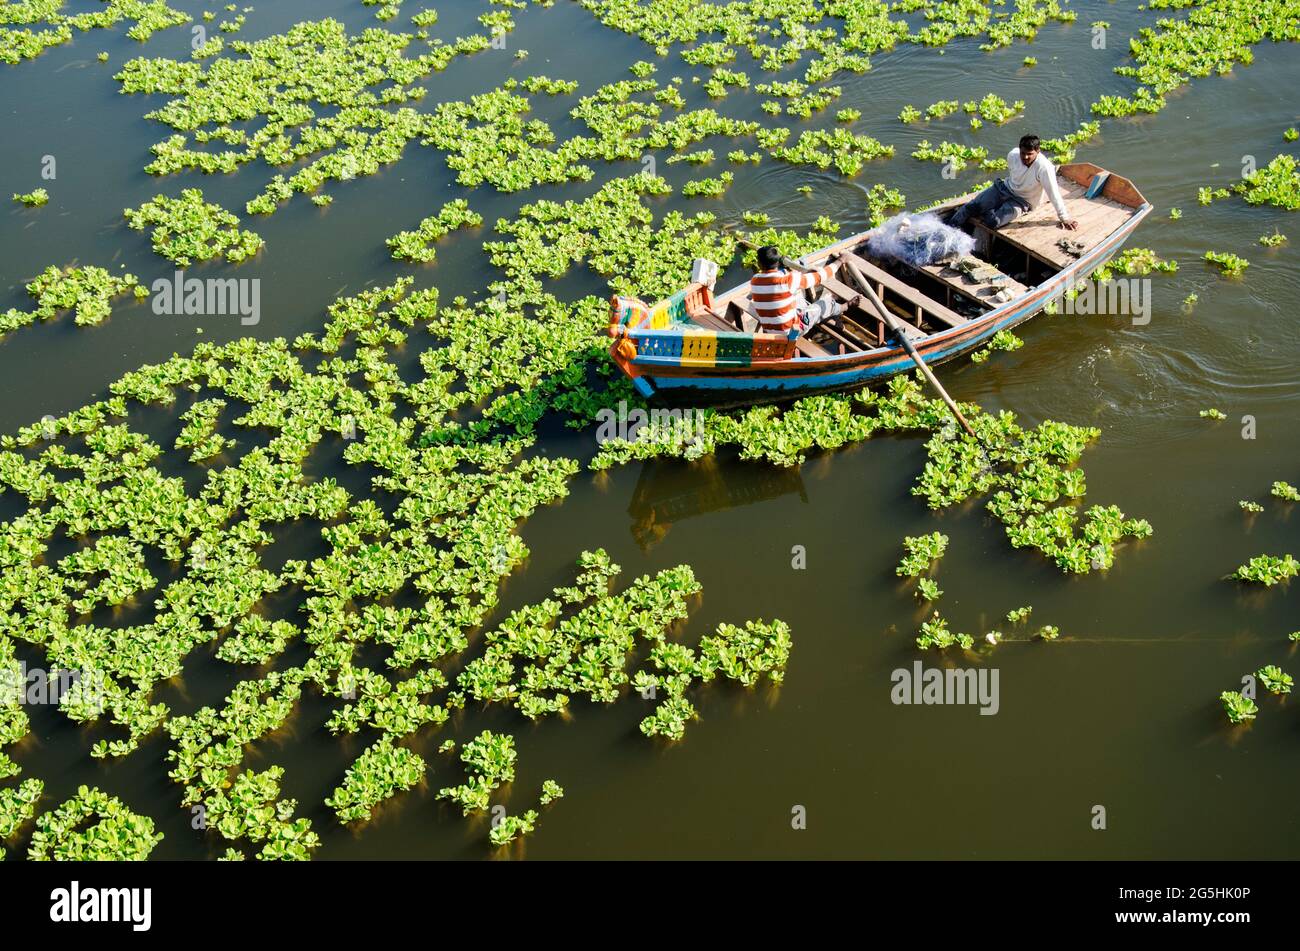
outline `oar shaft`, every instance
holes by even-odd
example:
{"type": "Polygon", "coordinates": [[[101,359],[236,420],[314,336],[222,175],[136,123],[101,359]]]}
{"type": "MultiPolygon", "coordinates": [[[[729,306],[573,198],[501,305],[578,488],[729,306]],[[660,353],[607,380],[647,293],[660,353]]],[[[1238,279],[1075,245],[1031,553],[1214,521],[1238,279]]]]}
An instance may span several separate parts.
{"type": "Polygon", "coordinates": [[[844,257],[843,260],[859,285],[887,326],[900,341],[904,349],[913,360],[923,375],[946,404],[956,419],[967,433],[978,440],[977,435],[954,401],[939,382],[917,349],[901,327],[901,323],[885,306],[871,286],[870,282],[850,257],[844,257]]]}

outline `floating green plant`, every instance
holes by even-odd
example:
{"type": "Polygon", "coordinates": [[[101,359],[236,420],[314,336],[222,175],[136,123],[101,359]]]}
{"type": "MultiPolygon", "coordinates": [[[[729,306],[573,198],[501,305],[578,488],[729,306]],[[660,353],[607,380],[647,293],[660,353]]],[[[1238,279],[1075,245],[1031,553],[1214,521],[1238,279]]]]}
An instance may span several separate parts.
{"type": "Polygon", "coordinates": [[[990,92],[980,100],[964,102],[962,109],[969,114],[977,114],[982,120],[994,122],[998,124],[1004,124],[1023,112],[1025,105],[1024,101],[1018,100],[1013,102],[1009,102],[990,92]]]}
{"type": "Polygon", "coordinates": [[[103,9],[67,16],[58,11],[64,6],[62,0],[28,0],[20,3],[7,3],[0,13],[0,23],[23,27],[19,29],[0,29],[0,62],[13,64],[38,56],[48,48],[70,41],[74,30],[83,32],[111,27],[123,22],[132,23],[126,32],[129,38],[142,42],[148,40],[155,31],[189,22],[189,16],[168,6],[163,0],[108,0],[103,9]],[[41,26],[49,28],[34,31],[26,27],[41,26]]]}
{"type": "Polygon", "coordinates": [[[62,270],[52,265],[25,287],[36,302],[35,310],[27,311],[11,308],[0,314],[0,334],[18,329],[38,320],[49,320],[62,311],[73,310],[75,323],[80,326],[99,324],[110,315],[113,299],[131,290],[137,298],[147,296],[147,291],[129,272],[116,276],[102,268],[86,265],[62,270]]]}
{"type": "Polygon", "coordinates": [[[117,798],[85,785],[79,787],[76,795],[55,809],[37,817],[28,855],[31,860],[84,861],[137,861],[145,859],[163,837],[161,833],[155,833],[153,820],[132,812],[117,798]],[[87,826],[88,819],[97,820],[87,826]]]}
{"type": "Polygon", "coordinates": [[[395,259],[417,262],[432,262],[437,255],[433,243],[457,229],[481,227],[483,221],[482,217],[469,209],[468,202],[463,199],[455,199],[444,205],[437,213],[422,220],[415,231],[403,231],[386,240],[395,259]]]}
{"type": "Polygon", "coordinates": [[[1130,275],[1145,275],[1153,272],[1164,273],[1176,273],[1178,269],[1177,261],[1161,259],[1152,249],[1135,247],[1124,249],[1095,271],[1093,275],[1097,281],[1108,281],[1115,273],[1130,275]]]}
{"type": "Polygon", "coordinates": [[[961,103],[957,100],[942,100],[928,106],[924,113],[926,119],[941,119],[958,111],[961,103]]]}
{"type": "Polygon", "coordinates": [[[958,632],[952,632],[947,621],[935,612],[930,619],[922,623],[920,631],[916,639],[917,646],[922,649],[936,648],[943,649],[954,646],[968,650],[974,646],[974,638],[970,635],[958,632]]]}
{"type": "Polygon", "coordinates": [[[1233,191],[1242,196],[1247,203],[1254,205],[1267,204],[1289,210],[1300,210],[1300,166],[1295,157],[1287,154],[1279,154],[1266,165],[1245,176],[1233,186],[1233,191]]]}
{"type": "Polygon", "coordinates": [[[521,836],[530,834],[534,831],[538,815],[535,810],[528,810],[520,816],[505,815],[496,820],[490,829],[489,838],[493,845],[499,847],[506,845],[521,836]]]}
{"type": "Polygon", "coordinates": [[[1266,689],[1276,695],[1289,694],[1294,684],[1293,678],[1275,665],[1266,665],[1256,670],[1256,676],[1266,689]]]}
{"type": "Polygon", "coordinates": [[[979,363],[985,362],[992,353],[997,351],[1012,352],[1019,349],[1024,345],[1024,341],[1009,330],[999,330],[990,340],[986,346],[972,353],[971,358],[972,362],[979,363]]]}
{"type": "Polygon", "coordinates": [[[949,541],[947,536],[937,532],[917,537],[906,537],[903,541],[904,548],[907,553],[896,569],[896,575],[917,578],[945,553],[949,541]]]}
{"type": "Polygon", "coordinates": [[[13,193],[13,201],[20,203],[28,207],[37,207],[45,205],[49,199],[49,192],[44,188],[37,188],[27,193],[13,193]]]}
{"type": "Polygon", "coordinates": [[[855,134],[844,128],[838,127],[831,130],[804,130],[795,145],[772,148],[772,157],[794,164],[808,164],[824,169],[834,167],[842,174],[849,177],[855,176],[866,162],[883,157],[893,157],[894,148],[864,134],[855,134]]]}
{"type": "Polygon", "coordinates": [[[1263,555],[1255,556],[1248,562],[1238,567],[1232,577],[1237,580],[1261,584],[1270,587],[1295,577],[1300,570],[1300,563],[1288,553],[1281,556],[1263,555]]]}
{"type": "Polygon", "coordinates": [[[1285,481],[1275,481],[1271,487],[1271,495],[1278,498],[1289,501],[1300,501],[1300,490],[1285,481]]]}
{"type": "Polygon", "coordinates": [[[454,787],[443,787],[437,794],[438,798],[451,800],[460,805],[465,815],[488,808],[490,794],[502,785],[513,781],[515,762],[517,758],[513,737],[485,730],[475,738],[467,742],[462,749],[460,757],[466,769],[467,782],[454,787]]]}
{"type": "Polygon", "coordinates": [[[1258,243],[1267,247],[1278,247],[1286,243],[1288,239],[1286,235],[1275,229],[1273,233],[1259,237],[1258,243]]]}
{"type": "Polygon", "coordinates": [[[1258,712],[1258,708],[1254,702],[1237,691],[1224,691],[1219,697],[1230,722],[1234,724],[1239,724],[1255,718],[1258,712]]]}
{"type": "Polygon", "coordinates": [[[1033,606],[1023,606],[1007,612],[1006,619],[1009,623],[1017,624],[1022,623],[1027,620],[1033,610],[1033,606]]]}
{"type": "Polygon", "coordinates": [[[375,806],[400,791],[410,789],[422,780],[426,767],[424,759],[409,749],[394,745],[390,736],[386,735],[365,750],[347,772],[343,783],[324,803],[334,810],[341,823],[369,820],[375,806]]]}
{"type": "Polygon", "coordinates": [[[966,168],[968,164],[975,163],[983,170],[992,170],[1006,168],[1006,159],[990,159],[986,148],[978,146],[969,146],[945,141],[934,145],[923,138],[910,155],[920,160],[944,163],[954,171],[960,171],[966,168]]]}
{"type": "Polygon", "coordinates": [[[1198,415],[1202,418],[1211,419],[1217,421],[1222,421],[1227,419],[1227,415],[1217,408],[1208,408],[1199,411],[1198,415]]]}
{"type": "Polygon", "coordinates": [[[1203,259],[1218,266],[1223,275],[1229,277],[1240,277],[1249,264],[1247,260],[1233,253],[1224,252],[1206,251],[1203,259]]]}
{"type": "Polygon", "coordinates": [[[136,209],[125,209],[124,214],[131,228],[140,232],[152,228],[152,244],[155,251],[181,267],[185,267],[195,260],[201,261],[223,256],[233,263],[242,261],[256,253],[263,245],[263,240],[256,233],[239,229],[239,218],[214,203],[204,202],[201,189],[184,189],[178,199],[160,195],[136,209]]]}

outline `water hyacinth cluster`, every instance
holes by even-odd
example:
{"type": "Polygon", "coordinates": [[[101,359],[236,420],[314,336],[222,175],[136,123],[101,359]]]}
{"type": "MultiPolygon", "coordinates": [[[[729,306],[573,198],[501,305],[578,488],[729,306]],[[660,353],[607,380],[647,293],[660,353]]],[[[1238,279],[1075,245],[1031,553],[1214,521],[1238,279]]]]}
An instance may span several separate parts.
{"type": "Polygon", "coordinates": [[[903,577],[916,578],[931,567],[933,563],[943,556],[949,540],[948,536],[935,532],[919,537],[905,537],[902,543],[907,554],[896,568],[896,574],[903,577]]]}
{"type": "Polygon", "coordinates": [[[609,585],[619,571],[603,550],[582,554],[575,585],[555,589],[551,598],[511,614],[498,629],[486,635],[487,647],[482,656],[468,663],[457,684],[471,700],[510,705],[531,720],[565,711],[575,695],[600,703],[615,703],[629,683],[646,699],[659,698],[663,702],[642,723],[642,732],[679,740],[694,709],[684,695],[694,682],[709,683],[718,673],[752,687],[762,673],[778,684],[790,649],[789,629],[781,623],[748,622],[744,628],[723,624],[714,635],[703,638],[697,651],[669,639],[669,633],[687,616],[689,602],[701,589],[687,565],[637,579],[620,596],[609,595],[609,585]],[[649,665],[629,675],[625,670],[638,646],[638,636],[649,649],[649,665]]]}
{"type": "Polygon", "coordinates": [[[1135,247],[1124,249],[1096,270],[1092,275],[1095,280],[1102,281],[1110,280],[1116,273],[1128,275],[1145,275],[1153,272],[1164,273],[1177,273],[1178,266],[1176,261],[1161,259],[1153,250],[1146,248],[1135,247]]]}
{"type": "Polygon", "coordinates": [[[26,285],[27,292],[36,300],[35,309],[28,311],[10,308],[0,314],[0,335],[22,328],[36,321],[46,321],[67,310],[73,310],[76,325],[94,325],[100,323],[111,314],[112,300],[130,291],[138,298],[147,297],[147,291],[132,274],[114,275],[102,268],[89,265],[72,267],[62,270],[52,265],[26,285]]]}
{"type": "Polygon", "coordinates": [[[1019,349],[1024,345],[1024,341],[1008,330],[998,330],[987,345],[971,354],[971,360],[975,363],[983,363],[995,352],[1001,351],[1006,352],[1013,352],[1019,349]]]}
{"type": "Polygon", "coordinates": [[[689,62],[716,65],[734,60],[739,49],[744,49],[766,70],[779,70],[800,60],[809,49],[814,53],[805,70],[806,81],[824,78],[839,68],[859,72],[869,69],[871,53],[892,49],[901,42],[939,47],[959,37],[986,37],[980,48],[990,50],[1006,46],[1016,39],[1031,39],[1048,20],[1072,22],[1076,15],[1053,0],[1035,0],[1018,4],[1014,12],[994,14],[986,4],[949,0],[933,4],[907,0],[892,5],[881,0],[853,0],[822,5],[806,4],[772,8],[769,4],[747,0],[700,5],[684,0],[579,0],[606,25],[642,38],[662,57],[677,45],[686,46],[681,55],[689,62]],[[891,13],[910,13],[921,9],[927,24],[914,33],[906,21],[891,17],[891,13]],[[722,40],[705,38],[721,34],[722,40]]]}
{"type": "Polygon", "coordinates": [[[37,817],[28,856],[33,861],[143,861],[163,837],[161,833],[155,833],[153,820],[131,812],[120,800],[97,789],[82,785],[75,796],[56,808],[37,817]]]}
{"type": "MultiPolygon", "coordinates": [[[[329,798],[341,818],[362,822],[375,804],[415,782],[417,764],[396,741],[417,731],[441,727],[466,701],[474,665],[453,685],[432,665],[468,649],[468,632],[495,607],[497,583],[527,556],[513,529],[538,506],[562,497],[577,464],[566,459],[520,458],[551,398],[580,399],[584,388],[565,368],[585,366],[602,315],[576,326],[550,312],[558,303],[535,290],[488,298],[473,321],[439,310],[435,290],[410,294],[405,281],[336,302],[322,331],[288,343],[242,340],[142,369],[115,383],[110,399],[0,440],[0,490],[25,496],[35,508],[0,532],[0,635],[29,642],[55,666],[98,657],[104,678],[96,695],[72,691],[61,705],[66,716],[99,729],[93,755],[121,758],[162,725],[169,737],[170,778],[184,789],[183,806],[204,808],[209,833],[229,842],[227,857],[307,858],[320,842],[310,823],[281,792],[282,768],[248,769],[247,751],[284,728],[306,688],[338,704],[326,726],[333,732],[377,731],[391,742],[373,745],[329,798]],[[223,703],[179,718],[150,697],[157,684],[177,674],[196,645],[217,642],[220,663],[268,665],[296,642],[310,645],[307,663],[243,680],[223,703]],[[195,491],[155,467],[169,452],[123,423],[133,407],[174,408],[184,416],[174,450],[210,461],[206,479],[195,491]],[[345,465],[374,467],[373,486],[402,498],[391,515],[326,479],[301,481],[302,460],[332,443],[345,465]],[[320,522],[327,555],[270,568],[260,554],[278,532],[302,519],[320,522]],[[529,347],[486,370],[467,347],[500,314],[500,333],[529,347]],[[484,406],[482,424],[453,423],[452,414],[493,392],[522,386],[539,392],[536,412],[505,396],[484,406]],[[412,332],[444,344],[420,351],[421,377],[404,384],[392,362],[412,332]],[[99,542],[45,565],[36,560],[58,531],[99,542]],[[301,599],[300,617],[270,620],[256,610],[262,598],[294,593],[301,599]],[[358,666],[351,657],[364,644],[384,651],[389,672],[358,666]],[[124,636],[95,622],[109,603],[126,610],[124,636]],[[143,568],[146,551],[180,570],[163,582],[143,568]],[[398,608],[380,602],[401,592],[417,594],[419,606],[398,608]],[[232,433],[255,428],[271,432],[270,442],[235,439],[232,433]],[[393,417],[399,404],[410,410],[402,424],[393,417]]],[[[789,631],[780,625],[724,629],[700,644],[699,681],[719,672],[747,683],[759,672],[779,681],[789,631]]],[[[664,620],[682,615],[681,600],[695,585],[683,568],[636,587],[616,603],[652,611],[646,598],[666,597],[664,620]]],[[[675,683],[664,682],[669,706],[653,715],[657,732],[676,737],[690,712],[675,683]]],[[[581,652],[574,655],[571,692],[590,682],[593,698],[631,680],[610,668],[607,681],[593,680],[581,652]]]]}
{"type": "Polygon", "coordinates": [[[1240,277],[1249,265],[1249,261],[1235,254],[1228,252],[1207,251],[1204,256],[1204,260],[1219,267],[1222,274],[1228,277],[1240,277]]]}
{"type": "Polygon", "coordinates": [[[416,36],[372,28],[353,38],[337,20],[299,23],[285,33],[254,42],[233,41],[227,45],[233,53],[205,66],[202,62],[138,58],[129,61],[116,76],[124,93],[161,93],[175,97],[146,116],[172,127],[177,133],[153,147],[155,157],[145,170],[162,176],[189,168],[228,173],[259,158],[276,167],[310,160],[286,180],[279,176],[247,210],[251,213],[268,213],[294,192],[313,192],[327,180],[344,180],[375,173],[380,165],[396,161],[407,142],[426,133],[428,119],[405,104],[423,97],[425,90],[414,84],[459,56],[489,48],[490,37],[480,33],[450,44],[434,43],[416,57],[403,55],[416,36]],[[223,149],[193,148],[215,144],[223,149]]]}
{"type": "Polygon", "coordinates": [[[514,781],[517,755],[512,737],[485,730],[463,746],[460,758],[466,769],[467,781],[455,787],[445,787],[438,791],[438,798],[450,800],[460,805],[465,815],[488,809],[490,794],[504,784],[514,781]]]}
{"type": "Polygon", "coordinates": [[[426,767],[424,759],[409,749],[394,745],[390,736],[386,734],[367,748],[347,771],[344,782],[325,802],[343,823],[369,819],[375,806],[400,791],[410,789],[422,780],[426,767]]]}
{"type": "Polygon", "coordinates": [[[437,213],[422,220],[415,231],[402,231],[386,241],[395,259],[426,263],[433,261],[437,255],[433,243],[455,230],[463,228],[475,228],[482,225],[482,217],[469,209],[468,202],[463,199],[455,199],[443,206],[437,213]]]}
{"type": "Polygon", "coordinates": [[[171,198],[160,194],[137,209],[126,209],[123,214],[132,230],[142,231],[152,228],[151,240],[154,251],[181,267],[186,267],[193,261],[203,261],[222,256],[232,263],[240,262],[253,255],[263,246],[263,239],[254,232],[238,229],[240,218],[217,205],[203,201],[202,189],[183,189],[179,198],[171,198]]]}
{"type": "Polygon", "coordinates": [[[1233,191],[1241,196],[1248,204],[1257,205],[1266,204],[1292,211],[1300,210],[1300,168],[1295,157],[1287,154],[1278,154],[1265,166],[1254,171],[1233,186],[1233,191]]]}
{"type": "Polygon", "coordinates": [[[1288,581],[1300,572],[1300,563],[1290,553],[1281,556],[1261,555],[1254,557],[1236,569],[1232,577],[1241,581],[1256,583],[1269,587],[1288,581]]]}
{"type": "Polygon", "coordinates": [[[170,7],[162,0],[107,0],[103,9],[69,15],[61,12],[65,5],[64,0],[27,0],[6,4],[0,11],[0,62],[12,64],[37,57],[47,49],[70,41],[77,32],[108,28],[123,22],[131,23],[126,34],[133,39],[144,43],[157,31],[189,22],[191,18],[185,13],[170,7]]]}
{"type": "Polygon", "coordinates": [[[39,207],[45,205],[49,200],[49,192],[44,188],[38,188],[26,193],[14,193],[11,200],[29,207],[39,207]]]}

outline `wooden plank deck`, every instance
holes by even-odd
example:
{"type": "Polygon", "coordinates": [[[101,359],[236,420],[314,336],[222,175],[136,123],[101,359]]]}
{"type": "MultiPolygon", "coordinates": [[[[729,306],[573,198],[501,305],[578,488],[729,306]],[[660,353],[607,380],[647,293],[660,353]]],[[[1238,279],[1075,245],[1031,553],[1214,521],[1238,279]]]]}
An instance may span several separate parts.
{"type": "Polygon", "coordinates": [[[917,269],[941,282],[951,291],[991,309],[999,305],[988,299],[1005,287],[1014,297],[1028,292],[1028,287],[1008,276],[1003,283],[971,282],[965,273],[953,267],[942,264],[931,264],[917,269]]]}
{"type": "MultiPolygon", "coordinates": [[[[1057,178],[1069,214],[1079,222],[1078,230],[1069,231],[1059,226],[1055,210],[1046,197],[1040,206],[992,233],[1057,268],[1067,267],[1077,259],[1055,246],[1057,241],[1066,238],[1083,242],[1088,250],[1094,248],[1135,213],[1136,209],[1102,197],[1084,198],[1086,187],[1064,178],[1057,178]]],[[[976,222],[977,226],[987,229],[982,223],[976,222]]]]}

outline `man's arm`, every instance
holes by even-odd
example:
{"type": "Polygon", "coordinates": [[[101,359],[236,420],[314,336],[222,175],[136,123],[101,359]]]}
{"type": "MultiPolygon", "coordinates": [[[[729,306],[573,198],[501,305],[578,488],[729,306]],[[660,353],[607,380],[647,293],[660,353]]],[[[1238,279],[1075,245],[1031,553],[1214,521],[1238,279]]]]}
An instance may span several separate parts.
{"type": "Polygon", "coordinates": [[[835,270],[838,265],[838,260],[813,270],[805,272],[792,272],[791,279],[791,289],[795,291],[802,290],[810,290],[820,285],[833,276],[835,270]]]}
{"type": "Polygon", "coordinates": [[[1069,230],[1077,229],[1077,222],[1071,218],[1059,188],[1055,168],[1049,163],[1043,162],[1039,164],[1038,178],[1045,189],[1063,227],[1069,230]]]}

